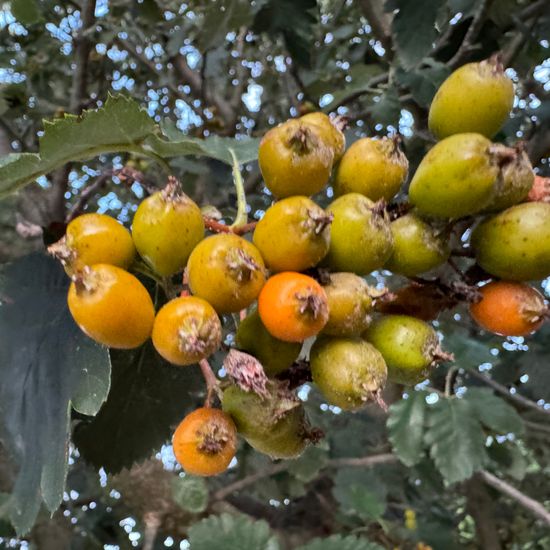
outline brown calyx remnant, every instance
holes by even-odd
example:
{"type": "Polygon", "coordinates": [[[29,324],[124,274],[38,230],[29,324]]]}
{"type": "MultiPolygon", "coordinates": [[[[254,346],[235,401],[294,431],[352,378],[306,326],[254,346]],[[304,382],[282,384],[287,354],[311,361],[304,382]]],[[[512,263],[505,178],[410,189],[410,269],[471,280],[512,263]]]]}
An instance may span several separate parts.
{"type": "Polygon", "coordinates": [[[295,152],[301,155],[310,153],[318,144],[318,142],[311,130],[306,125],[300,125],[298,129],[292,134],[288,140],[288,144],[292,149],[295,152]]]}
{"type": "Polygon", "coordinates": [[[204,354],[220,340],[221,336],[219,325],[209,320],[203,321],[195,317],[191,317],[178,331],[180,350],[185,353],[198,356],[204,354]]]}
{"type": "Polygon", "coordinates": [[[225,358],[223,364],[225,370],[230,378],[242,389],[247,392],[251,391],[262,397],[268,397],[267,385],[268,379],[261,364],[256,358],[249,354],[233,349],[231,349],[225,358]]]}
{"type": "Polygon", "coordinates": [[[427,354],[431,359],[430,367],[431,367],[443,362],[449,362],[454,361],[454,354],[444,351],[440,346],[438,341],[436,344],[430,344],[427,349],[427,354]]]}
{"type": "Polygon", "coordinates": [[[237,248],[230,251],[227,256],[227,266],[235,280],[240,283],[250,281],[254,272],[260,270],[260,266],[246,252],[240,248],[237,248]]]}
{"type": "Polygon", "coordinates": [[[326,301],[316,294],[311,292],[303,293],[298,292],[294,295],[299,304],[298,310],[301,315],[308,315],[317,320],[319,316],[323,317],[328,315],[328,310],[326,301]]]}
{"type": "Polygon", "coordinates": [[[504,73],[505,68],[503,64],[503,56],[502,52],[497,52],[491,56],[487,60],[480,62],[484,64],[488,64],[491,68],[494,75],[500,75],[504,73]]]}
{"type": "Polygon", "coordinates": [[[173,176],[168,176],[168,181],[166,186],[161,191],[164,201],[174,203],[184,203],[190,200],[183,190],[181,184],[178,179],[173,176]]]}
{"type": "Polygon", "coordinates": [[[67,244],[67,239],[66,234],[58,241],[51,245],[47,248],[47,252],[61,262],[63,266],[70,266],[76,259],[77,254],[75,250],[67,244]]]}
{"type": "Polygon", "coordinates": [[[228,442],[231,434],[228,431],[217,419],[210,419],[196,432],[197,440],[198,440],[197,449],[204,454],[215,455],[219,453],[224,449],[228,442]]]}
{"type": "Polygon", "coordinates": [[[85,293],[92,293],[96,291],[99,285],[100,275],[94,271],[88,266],[86,266],[81,269],[72,275],[71,279],[75,286],[77,295],[81,295],[85,293]]]}
{"type": "Polygon", "coordinates": [[[320,213],[308,210],[308,219],[306,223],[310,227],[312,227],[315,235],[320,235],[332,222],[335,216],[331,213],[320,213]]]}

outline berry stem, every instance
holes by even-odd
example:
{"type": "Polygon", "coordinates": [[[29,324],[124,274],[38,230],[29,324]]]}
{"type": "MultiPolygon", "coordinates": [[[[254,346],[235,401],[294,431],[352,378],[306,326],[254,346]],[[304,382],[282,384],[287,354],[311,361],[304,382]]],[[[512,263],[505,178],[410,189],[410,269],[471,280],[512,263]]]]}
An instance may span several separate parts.
{"type": "Polygon", "coordinates": [[[202,374],[205,380],[207,388],[207,392],[205,401],[204,406],[209,409],[211,406],[214,394],[218,394],[219,388],[218,381],[210,365],[206,359],[201,359],[199,362],[202,374]]]}
{"type": "Polygon", "coordinates": [[[257,222],[246,223],[246,224],[239,226],[233,227],[220,222],[209,217],[203,217],[206,228],[213,232],[220,233],[233,233],[237,235],[242,235],[251,232],[256,228],[257,222]]]}
{"type": "Polygon", "coordinates": [[[244,183],[240,172],[238,160],[233,150],[230,147],[229,151],[232,158],[232,164],[233,180],[237,196],[237,214],[233,223],[230,227],[233,229],[246,225],[248,223],[247,212],[247,207],[246,196],[244,188],[244,183]]]}

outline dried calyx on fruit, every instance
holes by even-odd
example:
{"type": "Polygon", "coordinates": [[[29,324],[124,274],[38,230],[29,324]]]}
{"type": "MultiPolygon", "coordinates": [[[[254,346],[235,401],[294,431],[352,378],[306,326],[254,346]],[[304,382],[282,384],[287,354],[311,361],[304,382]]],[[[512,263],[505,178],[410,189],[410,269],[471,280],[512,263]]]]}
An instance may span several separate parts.
{"type": "Polygon", "coordinates": [[[173,177],[169,177],[166,187],[143,200],[137,210],[133,220],[132,231],[133,240],[140,255],[158,275],[167,276],[182,271],[192,250],[204,237],[205,227],[201,211],[197,204],[184,193],[178,180],[173,177]]]}
{"type": "Polygon", "coordinates": [[[336,117],[332,119],[324,113],[320,112],[311,112],[299,118],[300,122],[313,125],[319,129],[321,139],[333,150],[334,156],[334,162],[338,162],[344,154],[345,148],[345,137],[343,131],[345,124],[345,120],[340,117],[336,117]]]}
{"type": "Polygon", "coordinates": [[[267,395],[261,396],[251,391],[247,392],[235,385],[230,385],[224,390],[222,400],[223,410],[231,416],[239,432],[247,441],[255,449],[274,458],[295,458],[301,454],[309,442],[315,441],[318,437],[318,431],[311,429],[306,417],[303,405],[295,394],[287,389],[286,384],[276,381],[269,381],[267,385],[267,395]]]}
{"type": "Polygon", "coordinates": [[[371,344],[360,338],[330,337],[324,336],[317,339],[312,347],[310,355],[310,363],[313,380],[328,401],[332,404],[346,410],[355,410],[361,408],[370,400],[375,400],[381,403],[380,393],[386,382],[387,376],[387,368],[382,354],[371,344]]]}
{"type": "Polygon", "coordinates": [[[378,139],[368,138],[358,139],[345,153],[337,169],[334,184],[335,195],[339,196],[353,192],[360,193],[374,201],[383,200],[390,201],[399,191],[407,177],[409,163],[399,146],[401,140],[398,135],[391,138],[383,137],[378,139]]]}
{"type": "Polygon", "coordinates": [[[429,324],[413,317],[402,315],[387,315],[375,320],[364,335],[380,352],[385,359],[388,369],[388,379],[393,382],[409,385],[415,385],[429,376],[430,370],[440,362],[453,360],[453,356],[441,349],[437,333],[429,324]]]}

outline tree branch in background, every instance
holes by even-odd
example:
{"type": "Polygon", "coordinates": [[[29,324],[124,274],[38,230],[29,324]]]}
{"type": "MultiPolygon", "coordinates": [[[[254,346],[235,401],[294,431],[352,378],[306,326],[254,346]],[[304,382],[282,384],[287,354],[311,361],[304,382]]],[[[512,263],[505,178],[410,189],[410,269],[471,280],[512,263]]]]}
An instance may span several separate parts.
{"type": "Polygon", "coordinates": [[[484,23],[492,2],[492,0],[483,0],[478,3],[478,8],[459,48],[455,54],[448,63],[449,68],[455,68],[462,64],[471,52],[475,49],[474,44],[484,23]]]}
{"type": "Polygon", "coordinates": [[[513,499],[527,510],[544,522],[548,526],[550,526],[550,514],[542,504],[526,495],[511,485],[505,482],[487,471],[482,471],[478,473],[484,481],[489,485],[503,494],[513,499]]]}
{"type": "MultiPolygon", "coordinates": [[[[286,461],[275,464],[267,469],[247,476],[218,490],[213,496],[213,500],[222,500],[234,492],[239,491],[255,483],[260,480],[287,471],[292,465],[293,461],[286,461]]],[[[373,455],[357,458],[342,458],[329,460],[324,468],[357,467],[367,468],[386,463],[398,462],[398,458],[394,455],[386,452],[385,454],[373,455]]]]}
{"type": "Polygon", "coordinates": [[[112,175],[111,170],[99,176],[91,185],[90,185],[81,191],[78,199],[69,211],[66,217],[66,223],[68,223],[83,212],[85,206],[93,196],[97,192],[105,185],[112,175]]]}
{"type": "Polygon", "coordinates": [[[500,384],[488,377],[478,372],[474,369],[467,371],[467,374],[475,377],[494,389],[496,391],[510,400],[522,406],[539,412],[543,414],[550,415],[550,410],[547,410],[541,407],[536,403],[518,393],[511,393],[507,387],[500,384]]]}
{"type": "Polygon", "coordinates": [[[70,104],[69,108],[72,113],[79,114],[82,108],[82,105],[87,95],[88,65],[89,57],[94,43],[89,39],[88,35],[94,25],[95,19],[96,0],[85,0],[81,12],[81,27],[73,41],[75,50],[75,63],[76,67],[73,74],[70,104]]]}
{"type": "Polygon", "coordinates": [[[385,50],[384,58],[390,61],[393,56],[393,47],[391,31],[391,20],[388,14],[384,12],[384,6],[382,1],[378,0],[361,0],[360,6],[371,28],[373,36],[381,43],[385,50]]]}
{"type": "Polygon", "coordinates": [[[493,500],[490,496],[485,485],[482,482],[483,480],[479,474],[475,474],[472,478],[464,483],[466,498],[466,510],[474,519],[479,548],[486,550],[501,550],[502,547],[494,519],[494,507],[493,500]]]}

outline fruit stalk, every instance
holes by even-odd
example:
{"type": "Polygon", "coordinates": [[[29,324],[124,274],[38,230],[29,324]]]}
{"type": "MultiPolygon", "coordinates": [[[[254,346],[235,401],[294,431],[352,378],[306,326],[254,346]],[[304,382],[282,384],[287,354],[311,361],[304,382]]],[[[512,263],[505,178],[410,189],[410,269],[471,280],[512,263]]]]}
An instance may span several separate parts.
{"type": "Polygon", "coordinates": [[[207,388],[207,392],[204,407],[209,409],[211,406],[214,394],[217,394],[219,398],[221,396],[218,381],[207,359],[201,359],[199,362],[202,374],[205,380],[207,388]]]}
{"type": "Polygon", "coordinates": [[[240,172],[238,160],[233,150],[234,149],[229,149],[232,159],[232,166],[233,180],[237,196],[237,214],[234,221],[230,226],[232,230],[240,227],[246,225],[248,221],[247,214],[247,205],[246,198],[242,176],[240,172]]]}

